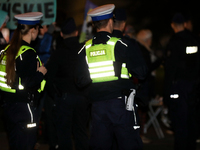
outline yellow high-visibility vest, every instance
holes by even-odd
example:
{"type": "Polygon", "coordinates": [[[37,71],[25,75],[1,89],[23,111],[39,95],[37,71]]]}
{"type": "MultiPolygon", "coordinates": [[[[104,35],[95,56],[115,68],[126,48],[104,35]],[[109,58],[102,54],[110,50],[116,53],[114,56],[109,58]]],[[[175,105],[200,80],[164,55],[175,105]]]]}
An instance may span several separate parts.
{"type": "MultiPolygon", "coordinates": [[[[93,83],[102,82],[104,82],[118,80],[118,78],[115,74],[113,63],[115,60],[114,49],[116,44],[119,39],[120,38],[111,37],[107,42],[106,44],[98,44],[92,45],[92,39],[86,42],[85,47],[86,45],[86,55],[87,61],[89,68],[90,76],[92,80],[93,83]]],[[[121,74],[121,78],[125,79],[129,79],[129,74],[125,63],[123,63],[122,66],[121,74]]]]}
{"type": "MultiPolygon", "coordinates": [[[[6,84],[6,77],[5,79],[6,73],[6,51],[9,46],[9,44],[2,53],[3,57],[0,63],[0,90],[12,93],[16,93],[16,89],[11,88],[11,87],[6,84]]],[[[22,54],[26,51],[30,49],[34,51],[35,53],[36,51],[34,49],[28,46],[22,45],[20,48],[20,49],[15,59],[16,59],[22,54]]],[[[44,79],[41,83],[41,85],[39,89],[38,88],[38,92],[39,92],[43,91],[45,86],[46,82],[44,79]]],[[[24,90],[24,86],[21,83],[21,78],[19,78],[18,89],[20,90],[24,90]]],[[[37,57],[39,61],[40,65],[42,65],[42,63],[38,56],[37,57]]]]}

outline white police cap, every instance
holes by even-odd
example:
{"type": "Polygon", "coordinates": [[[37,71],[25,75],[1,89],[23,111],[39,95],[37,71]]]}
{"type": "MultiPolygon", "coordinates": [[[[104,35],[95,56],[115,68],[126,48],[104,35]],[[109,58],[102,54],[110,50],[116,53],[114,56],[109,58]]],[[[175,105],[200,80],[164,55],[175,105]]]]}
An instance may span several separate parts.
{"type": "Polygon", "coordinates": [[[87,13],[92,19],[92,21],[96,21],[112,18],[113,16],[113,11],[115,7],[115,5],[113,4],[108,4],[104,5],[97,7],[93,9],[87,13]]]}
{"type": "Polygon", "coordinates": [[[40,20],[43,15],[43,13],[39,12],[30,12],[26,13],[20,14],[14,16],[18,21],[19,24],[23,24],[32,25],[40,24],[40,20]]]}

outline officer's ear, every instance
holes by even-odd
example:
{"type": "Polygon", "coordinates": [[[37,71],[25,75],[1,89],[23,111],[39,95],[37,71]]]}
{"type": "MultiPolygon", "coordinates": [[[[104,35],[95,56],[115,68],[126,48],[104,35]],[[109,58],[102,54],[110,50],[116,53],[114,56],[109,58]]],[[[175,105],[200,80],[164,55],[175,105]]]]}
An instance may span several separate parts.
{"type": "Polygon", "coordinates": [[[63,37],[63,33],[61,31],[60,33],[61,37],[63,37]]]}
{"type": "Polygon", "coordinates": [[[171,23],[171,27],[174,31],[175,26],[174,23],[171,23]]]}
{"type": "Polygon", "coordinates": [[[78,36],[78,31],[76,29],[75,36],[78,36]]]}
{"type": "Polygon", "coordinates": [[[123,31],[125,29],[126,23],[125,21],[122,21],[121,26],[121,31],[123,31]]]}

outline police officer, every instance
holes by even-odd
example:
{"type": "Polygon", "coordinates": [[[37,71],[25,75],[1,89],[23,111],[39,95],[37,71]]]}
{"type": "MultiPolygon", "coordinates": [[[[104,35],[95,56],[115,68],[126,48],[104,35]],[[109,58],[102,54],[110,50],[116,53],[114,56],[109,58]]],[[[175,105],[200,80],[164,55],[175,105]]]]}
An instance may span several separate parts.
{"type": "Polygon", "coordinates": [[[47,72],[46,68],[42,65],[40,60],[37,56],[36,52],[30,45],[31,41],[36,39],[40,25],[40,20],[43,15],[41,12],[32,12],[23,14],[15,15],[15,17],[18,21],[18,24],[10,43],[1,54],[0,73],[1,76],[0,81],[0,87],[2,96],[4,116],[5,121],[6,125],[6,129],[8,134],[9,144],[11,150],[28,150],[33,149],[36,142],[36,131],[38,122],[37,121],[37,105],[41,91],[43,90],[45,83],[44,76],[47,72]]]}
{"type": "Polygon", "coordinates": [[[171,119],[173,131],[174,131],[174,149],[177,150],[187,150],[185,149],[196,150],[196,139],[197,127],[196,120],[195,115],[196,117],[197,93],[197,88],[199,76],[199,43],[197,39],[193,35],[193,34],[184,28],[184,16],[180,13],[176,13],[172,19],[171,26],[175,34],[173,35],[168,44],[166,52],[165,67],[165,100],[169,107],[169,111],[171,119]]]}
{"type": "Polygon", "coordinates": [[[122,8],[116,8],[113,13],[114,13],[114,23],[112,35],[115,37],[121,38],[123,37],[123,33],[124,29],[125,29],[127,16],[126,15],[126,10],[122,8]]]}
{"type": "MultiPolygon", "coordinates": [[[[123,36],[123,32],[126,25],[126,18],[127,20],[126,14],[126,10],[122,8],[118,8],[114,10],[114,29],[112,33],[112,36],[119,38],[121,38],[124,40],[131,42],[132,45],[134,45],[134,50],[143,55],[144,61],[145,61],[148,68],[150,68],[151,63],[150,56],[149,52],[146,47],[145,47],[136,41],[135,39],[131,38],[128,36],[127,35],[123,36]]],[[[143,131],[144,126],[146,119],[146,113],[148,106],[149,98],[149,91],[148,87],[149,87],[147,80],[147,78],[144,80],[146,81],[145,83],[143,79],[142,87],[141,88],[141,84],[135,77],[133,80],[136,85],[139,85],[140,83],[140,90],[137,90],[137,91],[135,99],[136,100],[140,103],[138,103],[139,109],[138,109],[140,120],[140,135],[143,142],[144,143],[148,143],[151,141],[145,137],[144,138],[143,131]]],[[[118,72],[122,71],[121,70],[118,66],[119,71],[118,72]]],[[[148,78],[149,80],[149,75],[148,78]]]]}
{"type": "Polygon", "coordinates": [[[56,93],[55,98],[55,102],[56,106],[55,111],[55,120],[56,130],[58,138],[58,150],[73,150],[73,140],[74,144],[76,150],[89,150],[89,141],[87,129],[87,125],[89,118],[89,104],[84,94],[85,91],[83,89],[81,90],[76,87],[74,79],[74,72],[77,62],[78,56],[78,52],[83,45],[79,43],[77,36],[78,36],[78,33],[75,22],[73,18],[69,18],[64,21],[61,27],[61,31],[60,33],[63,39],[62,43],[59,47],[51,56],[46,66],[48,70],[47,77],[47,84],[52,82],[52,86],[49,87],[55,91],[50,93],[56,93]]]}
{"type": "MultiPolygon", "coordinates": [[[[127,41],[133,45],[135,51],[137,51],[137,53],[141,53],[140,51],[139,44],[136,40],[127,36],[124,36],[123,34],[124,28],[125,30],[127,16],[126,15],[126,10],[122,8],[116,8],[114,11],[114,20],[113,29],[112,36],[114,37],[123,39],[124,42],[125,40],[127,44],[127,41]]],[[[121,72],[121,68],[119,67],[118,66],[115,70],[117,74],[120,74],[121,72]]],[[[115,63],[114,64],[115,66],[115,63]]]]}
{"type": "Polygon", "coordinates": [[[116,5],[112,4],[107,4],[96,8],[87,13],[92,18],[93,24],[97,32],[93,38],[86,42],[84,47],[79,52],[79,61],[77,71],[77,84],[80,88],[90,84],[89,97],[93,101],[92,108],[92,117],[90,143],[91,149],[102,149],[107,150],[112,148],[113,137],[116,137],[119,149],[124,149],[128,150],[135,149],[135,150],[142,149],[142,142],[139,135],[139,128],[137,114],[137,108],[133,98],[135,91],[133,82],[129,78],[129,73],[140,79],[144,79],[146,72],[146,66],[140,54],[136,51],[131,43],[127,42],[126,43],[118,38],[112,37],[113,25],[113,11],[116,5]],[[115,70],[118,67],[122,68],[120,74],[116,74],[115,70]],[[130,102],[134,103],[131,105],[125,105],[130,102]],[[129,100],[124,98],[127,97],[130,96],[129,100]],[[113,66],[113,62],[115,62],[115,66],[113,66]]]}
{"type": "MultiPolygon", "coordinates": [[[[119,38],[126,42],[125,43],[129,42],[134,47],[134,51],[137,51],[137,53],[141,53],[140,51],[139,44],[135,39],[131,38],[130,37],[126,35],[124,37],[123,33],[124,29],[125,29],[127,16],[126,15],[126,10],[122,8],[116,8],[113,13],[114,13],[114,20],[112,36],[118,38],[119,38]]],[[[121,74],[121,67],[119,67],[119,64],[115,69],[115,73],[118,74],[121,74]]],[[[114,62],[114,65],[116,65],[116,62],[114,62]]],[[[138,93],[138,91],[136,95],[137,97],[138,93]]],[[[117,62],[118,64],[120,63],[118,62],[117,62]]],[[[117,76],[121,77],[119,75],[117,76]]],[[[134,80],[135,82],[135,79],[134,80]]],[[[138,85],[138,82],[137,83],[138,85]]]]}

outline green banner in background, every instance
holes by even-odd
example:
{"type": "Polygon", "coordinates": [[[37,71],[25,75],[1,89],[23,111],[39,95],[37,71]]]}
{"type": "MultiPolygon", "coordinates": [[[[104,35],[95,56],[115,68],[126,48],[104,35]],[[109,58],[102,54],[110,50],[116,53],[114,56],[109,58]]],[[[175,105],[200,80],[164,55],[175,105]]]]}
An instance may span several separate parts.
{"type": "Polygon", "coordinates": [[[0,0],[0,9],[4,10],[4,11],[8,12],[8,15],[10,18],[7,24],[7,27],[10,29],[15,29],[17,21],[16,20],[14,17],[14,15],[28,12],[38,12],[38,11],[43,13],[42,21],[42,25],[46,25],[50,24],[56,20],[56,11],[57,5],[56,0],[0,0]]]}

